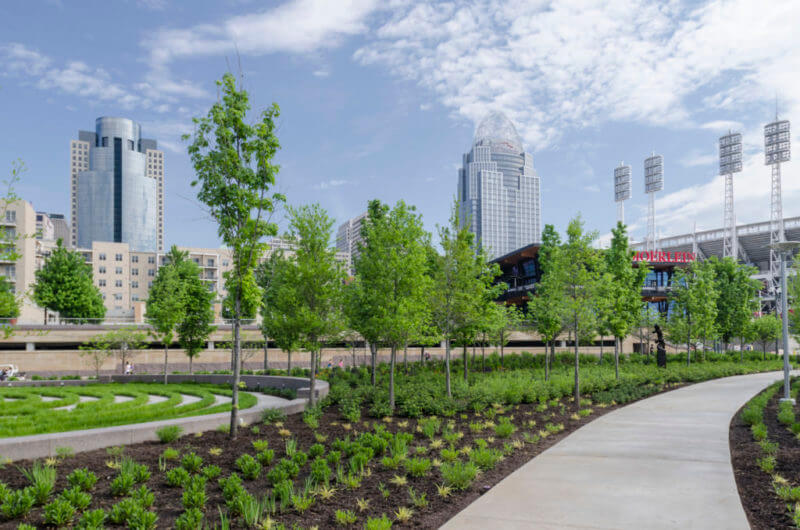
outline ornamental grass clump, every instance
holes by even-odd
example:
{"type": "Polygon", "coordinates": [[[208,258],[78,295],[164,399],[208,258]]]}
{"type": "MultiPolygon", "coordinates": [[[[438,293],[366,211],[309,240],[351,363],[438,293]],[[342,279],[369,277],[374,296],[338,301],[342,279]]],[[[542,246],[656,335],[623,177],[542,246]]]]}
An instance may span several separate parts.
{"type": "Polygon", "coordinates": [[[471,462],[463,462],[458,461],[451,463],[444,463],[439,467],[445,484],[456,490],[464,490],[470,486],[478,473],[478,469],[476,465],[471,462]]]}
{"type": "Polygon", "coordinates": [[[495,449],[481,448],[472,451],[469,456],[469,461],[483,471],[486,471],[494,468],[496,464],[502,457],[501,452],[495,449]]]}
{"type": "Polygon", "coordinates": [[[173,442],[179,438],[183,431],[181,427],[177,425],[172,425],[168,426],[165,426],[156,430],[156,434],[159,439],[161,443],[169,443],[173,442]]]}
{"type": "Polygon", "coordinates": [[[432,466],[431,460],[424,458],[419,458],[415,457],[404,461],[403,463],[407,473],[414,477],[422,477],[428,474],[432,466]]]}
{"type": "Polygon", "coordinates": [[[56,476],[56,471],[54,467],[44,465],[39,461],[35,461],[30,469],[19,469],[31,485],[31,491],[34,497],[36,505],[42,505],[46,503],[55,486],[56,476]]]}
{"type": "Polygon", "coordinates": [[[335,515],[335,519],[337,524],[341,526],[346,526],[354,524],[356,522],[357,518],[356,514],[351,510],[336,510],[335,515]]]}

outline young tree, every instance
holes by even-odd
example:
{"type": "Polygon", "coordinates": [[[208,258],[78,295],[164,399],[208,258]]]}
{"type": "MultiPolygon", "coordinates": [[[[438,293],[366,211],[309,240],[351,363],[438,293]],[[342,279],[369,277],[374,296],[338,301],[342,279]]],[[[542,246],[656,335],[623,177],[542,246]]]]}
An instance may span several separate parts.
{"type": "Polygon", "coordinates": [[[120,360],[121,371],[124,373],[125,367],[128,361],[132,358],[133,354],[132,350],[139,350],[147,348],[147,333],[144,331],[132,326],[128,326],[122,328],[110,330],[105,333],[95,336],[87,344],[88,350],[104,350],[106,357],[117,356],[120,360]]]}
{"type": "Polygon", "coordinates": [[[94,320],[99,320],[104,317],[106,309],[99,289],[93,284],[91,267],[80,253],[66,249],[60,239],[56,247],[46,261],[43,267],[35,273],[36,277],[33,292],[33,300],[44,309],[58,312],[60,318],[67,318],[74,323],[84,323],[94,320]]]}
{"type": "Polygon", "coordinates": [[[423,228],[421,218],[413,208],[400,201],[391,209],[376,199],[369,203],[367,216],[362,225],[363,244],[355,262],[355,295],[349,302],[363,303],[373,314],[360,322],[355,323],[363,329],[355,328],[366,337],[371,334],[391,349],[389,391],[389,407],[394,410],[395,398],[394,380],[397,349],[401,347],[423,327],[425,321],[426,301],[425,296],[429,282],[426,272],[426,253],[425,248],[428,235],[423,228]]]}
{"type": "MultiPolygon", "coordinates": [[[[191,375],[193,368],[193,360],[206,346],[209,337],[216,328],[212,324],[214,317],[212,302],[215,295],[201,279],[196,272],[184,280],[184,302],[183,317],[176,329],[179,344],[189,359],[189,371],[191,375]]],[[[190,265],[195,265],[191,262],[186,261],[190,265]]]]}
{"type": "Polygon", "coordinates": [[[517,306],[494,303],[487,306],[487,312],[489,320],[489,328],[492,339],[492,343],[498,345],[500,350],[501,367],[504,357],[504,348],[508,343],[511,332],[518,330],[523,322],[523,316],[522,312],[517,306]]]}
{"type": "Polygon", "coordinates": [[[222,308],[221,315],[223,319],[233,321],[235,313],[235,295],[237,292],[241,293],[241,309],[240,314],[241,320],[248,322],[254,322],[262,303],[262,293],[257,281],[253,272],[243,277],[240,282],[236,275],[229,271],[224,273],[225,283],[225,287],[227,294],[222,302],[222,308]]]}
{"type": "Polygon", "coordinates": [[[167,384],[168,372],[168,358],[169,348],[173,340],[176,328],[185,316],[185,285],[178,269],[187,254],[180,251],[173,245],[167,256],[167,262],[159,269],[148,294],[145,317],[152,327],[154,335],[161,340],[164,346],[164,384],[167,384]]]}
{"type": "Polygon", "coordinates": [[[619,349],[622,342],[636,324],[639,317],[641,305],[642,287],[649,270],[645,263],[640,263],[637,269],[633,267],[632,252],[628,245],[628,238],[625,225],[618,221],[617,227],[612,230],[612,236],[611,247],[604,253],[605,263],[605,273],[600,295],[603,318],[609,330],[615,339],[614,351],[615,369],[616,378],[619,379],[619,349]]]}
{"type": "Polygon", "coordinates": [[[280,144],[275,133],[279,107],[275,104],[260,115],[258,121],[252,126],[245,121],[250,106],[248,92],[237,87],[234,75],[226,74],[217,84],[221,90],[221,97],[211,108],[206,116],[193,119],[196,128],[188,150],[198,177],[191,184],[200,186],[198,197],[207,207],[210,215],[218,223],[218,234],[233,253],[233,270],[229,273],[233,280],[233,370],[230,436],[235,439],[238,431],[239,390],[241,347],[240,333],[243,305],[243,282],[247,281],[264,249],[263,237],[277,235],[277,227],[270,219],[277,205],[285,200],[282,194],[271,193],[279,167],[272,162],[280,144]]]}
{"type": "Polygon", "coordinates": [[[777,340],[780,336],[782,331],[782,322],[775,314],[767,314],[750,321],[750,333],[753,339],[761,343],[762,347],[763,359],[766,360],[766,356],[767,344],[777,340]]]}
{"type": "Polygon", "coordinates": [[[556,253],[557,265],[563,272],[564,321],[566,326],[571,329],[574,340],[574,403],[580,403],[579,348],[579,340],[595,329],[595,322],[597,311],[597,292],[599,280],[603,272],[603,263],[597,250],[591,246],[596,237],[596,233],[584,233],[583,222],[580,215],[570,221],[567,230],[567,239],[560,252],[556,253]]]}
{"type": "MultiPolygon", "coordinates": [[[[6,339],[12,334],[13,330],[10,324],[12,319],[16,319],[20,313],[22,298],[16,294],[14,284],[5,277],[0,277],[0,318],[7,320],[1,324],[6,339]]],[[[21,179],[21,175],[25,170],[24,164],[20,159],[12,164],[10,177],[2,182],[6,189],[4,197],[0,197],[0,218],[6,219],[14,213],[9,211],[15,203],[21,200],[15,190],[15,186],[21,179]]],[[[16,263],[23,256],[19,245],[22,240],[33,236],[19,233],[14,227],[8,227],[0,231],[0,257],[3,261],[16,263]]]]}
{"type": "Polygon", "coordinates": [[[714,327],[717,314],[716,302],[718,297],[714,281],[714,271],[710,266],[694,262],[687,268],[677,270],[673,277],[670,297],[673,303],[672,312],[670,316],[670,325],[673,329],[680,328],[685,329],[687,348],[687,367],[690,363],[690,350],[692,339],[704,338],[714,334],[714,327]]]}
{"type": "Polygon", "coordinates": [[[108,346],[103,339],[96,337],[95,339],[79,346],[80,352],[80,356],[88,358],[89,363],[95,371],[95,376],[99,379],[101,369],[106,360],[111,357],[114,353],[108,346]]]}
{"type": "Polygon", "coordinates": [[[561,250],[561,240],[553,225],[547,224],[542,233],[542,245],[539,251],[538,257],[540,272],[540,277],[533,294],[529,295],[528,310],[528,318],[545,343],[545,381],[549,380],[550,357],[554,358],[555,354],[555,339],[561,334],[563,327],[564,299],[563,295],[564,285],[563,270],[559,269],[558,262],[558,255],[561,250]],[[550,356],[546,350],[550,345],[550,356]]]}
{"type": "Polygon", "coordinates": [[[789,330],[796,341],[800,342],[800,253],[794,257],[793,264],[790,270],[794,272],[787,271],[787,299],[790,309],[788,314],[789,324],[789,330]]]}
{"type": "Polygon", "coordinates": [[[20,301],[14,291],[14,284],[8,280],[5,276],[0,276],[0,319],[7,320],[14,319],[18,317],[20,313],[20,301]]]}
{"type": "Polygon", "coordinates": [[[290,234],[297,242],[294,257],[289,262],[294,271],[292,276],[295,305],[290,310],[289,319],[293,321],[299,336],[299,344],[311,354],[310,365],[310,392],[309,405],[312,409],[316,405],[315,388],[318,359],[324,344],[335,339],[342,328],[343,319],[340,313],[342,290],[345,278],[345,273],[342,266],[336,259],[336,249],[329,246],[334,221],[318,204],[289,209],[290,223],[290,234]]]}
{"type": "Polygon", "coordinates": [[[708,266],[713,270],[715,289],[718,294],[716,301],[716,314],[715,325],[722,339],[726,351],[732,339],[741,335],[750,320],[757,309],[758,303],[756,297],[761,285],[759,281],[750,277],[758,271],[755,267],[741,265],[730,257],[719,260],[715,255],[708,259],[708,266]]]}
{"type": "Polygon", "coordinates": [[[297,293],[293,287],[296,283],[293,276],[296,270],[280,249],[271,253],[267,260],[260,264],[256,274],[257,281],[262,290],[263,300],[261,305],[262,327],[262,333],[265,337],[270,337],[279,349],[285,352],[287,356],[287,373],[291,371],[291,355],[293,350],[297,348],[299,333],[296,320],[289,317],[299,302],[296,298],[297,293]]]}

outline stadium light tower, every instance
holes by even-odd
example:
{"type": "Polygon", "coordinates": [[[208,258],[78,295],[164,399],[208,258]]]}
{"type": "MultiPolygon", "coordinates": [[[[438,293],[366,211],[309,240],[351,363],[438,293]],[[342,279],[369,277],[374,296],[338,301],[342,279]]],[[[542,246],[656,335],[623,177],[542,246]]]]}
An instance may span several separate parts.
{"type": "Polygon", "coordinates": [[[724,219],[723,228],[724,232],[723,243],[723,256],[738,260],[738,243],[736,231],[734,207],[733,173],[742,172],[742,134],[730,132],[719,138],[719,174],[724,177],[725,182],[724,205],[724,219]]]}
{"type": "Polygon", "coordinates": [[[781,257],[774,244],[785,242],[784,225],[782,210],[781,177],[781,163],[789,161],[791,157],[790,144],[790,122],[786,120],[778,120],[776,112],[776,121],[768,124],[764,127],[765,146],[765,164],[771,167],[771,203],[770,226],[770,292],[776,295],[776,306],[781,307],[777,294],[779,289],[781,257]]]}
{"type": "Polygon", "coordinates": [[[644,160],[645,188],[645,192],[648,196],[648,222],[647,251],[656,251],[655,194],[657,192],[663,190],[663,156],[654,154],[644,160]]]}
{"type": "Polygon", "coordinates": [[[620,166],[614,169],[614,191],[615,201],[617,204],[617,218],[618,222],[625,223],[624,216],[624,201],[625,201],[631,198],[631,166],[625,165],[621,161],[620,166]]]}

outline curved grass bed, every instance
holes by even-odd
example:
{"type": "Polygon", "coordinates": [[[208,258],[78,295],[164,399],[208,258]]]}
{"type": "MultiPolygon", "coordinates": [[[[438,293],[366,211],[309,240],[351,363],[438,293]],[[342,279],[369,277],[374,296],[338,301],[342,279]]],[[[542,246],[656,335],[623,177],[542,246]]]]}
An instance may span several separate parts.
{"type": "MultiPolygon", "coordinates": [[[[230,388],[217,385],[203,384],[171,384],[167,385],[143,383],[120,384],[113,383],[71,387],[38,387],[0,388],[0,438],[105,427],[170,419],[229,411],[231,407],[230,403],[215,404],[217,395],[231,396],[230,388]],[[196,396],[200,401],[184,404],[182,394],[196,396]],[[151,395],[162,396],[167,399],[156,403],[148,403],[151,395]],[[115,402],[115,395],[129,398],[122,402],[115,402]],[[69,410],[60,408],[72,405],[75,409],[69,410]],[[82,401],[81,396],[89,398],[82,401]]],[[[251,393],[239,392],[240,410],[254,406],[258,400],[251,393]]]]}

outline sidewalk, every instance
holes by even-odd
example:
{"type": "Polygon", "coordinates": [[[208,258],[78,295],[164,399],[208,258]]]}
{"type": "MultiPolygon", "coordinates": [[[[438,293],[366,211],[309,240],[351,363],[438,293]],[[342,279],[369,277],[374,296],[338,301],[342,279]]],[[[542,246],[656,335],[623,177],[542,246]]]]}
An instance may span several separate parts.
{"type": "Polygon", "coordinates": [[[444,525],[444,529],[547,529],[580,528],[607,529],[708,528],[748,529],[749,525],[740,501],[731,465],[728,439],[730,419],[747,400],[782,376],[777,372],[731,377],[693,385],[645,399],[609,413],[587,424],[510,475],[444,525]]]}

